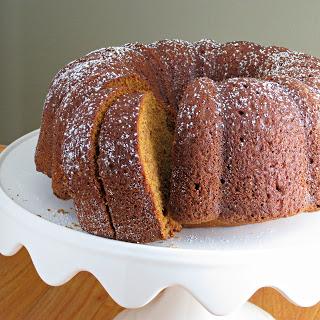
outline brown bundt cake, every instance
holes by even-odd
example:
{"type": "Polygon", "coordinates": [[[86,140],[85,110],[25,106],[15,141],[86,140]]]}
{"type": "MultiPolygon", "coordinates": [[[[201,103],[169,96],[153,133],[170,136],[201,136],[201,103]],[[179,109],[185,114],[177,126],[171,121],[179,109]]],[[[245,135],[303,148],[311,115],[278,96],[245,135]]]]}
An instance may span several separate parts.
{"type": "Polygon", "coordinates": [[[320,60],[316,57],[275,46],[264,47],[254,43],[239,41],[222,44],[206,39],[194,43],[178,40],[163,40],[147,45],[136,43],[96,50],[70,63],[55,75],[45,102],[39,139],[35,156],[36,169],[51,177],[54,194],[63,199],[73,198],[80,224],[84,230],[97,235],[132,242],[147,242],[169,237],[183,225],[230,225],[259,222],[317,209],[320,205],[320,131],[318,111],[320,103],[320,60]]]}

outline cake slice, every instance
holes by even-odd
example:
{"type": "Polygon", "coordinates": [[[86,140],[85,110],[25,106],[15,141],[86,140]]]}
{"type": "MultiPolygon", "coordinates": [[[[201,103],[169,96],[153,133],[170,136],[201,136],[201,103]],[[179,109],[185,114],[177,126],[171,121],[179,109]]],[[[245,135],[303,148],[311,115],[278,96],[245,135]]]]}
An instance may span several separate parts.
{"type": "Polygon", "coordinates": [[[129,87],[106,88],[93,93],[80,104],[69,117],[62,137],[60,150],[61,158],[60,169],[63,175],[63,179],[60,183],[73,199],[80,224],[84,230],[97,235],[113,238],[114,233],[105,199],[103,187],[99,178],[97,164],[98,150],[97,146],[100,129],[105,114],[114,101],[121,96],[139,90],[133,86],[129,87]]]}
{"type": "Polygon", "coordinates": [[[35,158],[37,170],[43,172],[52,178],[52,186],[55,194],[60,198],[65,199],[69,198],[68,192],[63,187],[61,183],[62,175],[60,168],[61,160],[59,149],[66,122],[70,114],[93,92],[105,87],[110,87],[122,85],[126,85],[131,86],[132,80],[136,83],[141,81],[147,84],[150,72],[148,63],[142,54],[131,49],[122,47],[114,47],[98,50],[70,64],[57,74],[51,87],[46,99],[41,123],[49,129],[41,133],[38,142],[35,158]]]}
{"type": "Polygon", "coordinates": [[[132,242],[149,242],[170,237],[175,231],[180,229],[179,225],[166,215],[165,203],[168,196],[169,184],[171,169],[171,153],[172,135],[167,125],[167,114],[165,110],[159,103],[151,92],[146,93],[135,93],[127,94],[117,99],[107,111],[104,118],[99,137],[99,152],[98,161],[99,173],[104,187],[106,199],[116,239],[132,242]]]}
{"type": "Polygon", "coordinates": [[[127,88],[129,92],[141,90],[145,90],[150,87],[136,75],[120,77],[109,82],[109,74],[104,74],[102,71],[99,76],[93,76],[79,83],[62,101],[58,110],[57,109],[54,127],[56,132],[53,140],[52,151],[53,149],[52,164],[52,188],[55,195],[62,199],[66,199],[70,197],[68,189],[68,184],[65,183],[66,179],[64,173],[62,161],[62,155],[63,141],[66,129],[70,124],[74,122],[74,117],[82,113],[86,114],[87,110],[85,109],[88,103],[90,103],[92,97],[98,96],[109,88],[127,88]]]}

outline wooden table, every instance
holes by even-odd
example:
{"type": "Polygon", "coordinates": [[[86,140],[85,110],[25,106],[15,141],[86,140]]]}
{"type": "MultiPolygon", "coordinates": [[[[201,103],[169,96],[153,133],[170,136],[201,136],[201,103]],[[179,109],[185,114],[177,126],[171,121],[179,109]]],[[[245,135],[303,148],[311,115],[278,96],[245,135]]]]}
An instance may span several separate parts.
{"type": "MultiPolygon", "coordinates": [[[[7,257],[0,255],[0,320],[15,320],[70,319],[74,320],[81,319],[95,319],[111,320],[121,309],[110,297],[94,277],[90,274],[86,272],[81,272],[65,285],[58,287],[51,287],[47,285],[40,279],[35,270],[29,255],[25,249],[21,249],[15,256],[7,257]]],[[[320,304],[310,308],[303,308],[297,307],[288,302],[278,293],[274,290],[269,288],[262,288],[250,300],[272,314],[278,320],[320,320],[320,304]]],[[[0,145],[0,152],[5,148],[0,145]]]]}

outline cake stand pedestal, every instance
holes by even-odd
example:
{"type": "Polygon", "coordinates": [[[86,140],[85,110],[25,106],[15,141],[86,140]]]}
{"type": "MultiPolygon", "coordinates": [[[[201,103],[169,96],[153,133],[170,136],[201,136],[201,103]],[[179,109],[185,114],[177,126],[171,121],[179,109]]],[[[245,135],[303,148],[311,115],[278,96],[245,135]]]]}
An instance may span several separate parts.
{"type": "Polygon", "coordinates": [[[293,302],[301,306],[312,306],[320,300],[320,277],[318,276],[320,267],[320,213],[303,214],[290,218],[253,225],[225,228],[211,228],[185,229],[172,239],[145,245],[133,244],[96,237],[81,231],[74,213],[72,201],[61,201],[52,195],[49,179],[42,174],[36,173],[33,162],[34,150],[38,135],[37,130],[21,138],[9,146],[0,156],[0,252],[5,255],[14,255],[23,245],[27,248],[37,271],[42,279],[50,285],[61,285],[69,280],[80,271],[87,271],[93,274],[118,304],[129,309],[118,315],[114,320],[156,320],[160,319],[177,320],[207,320],[211,319],[238,320],[260,320],[273,318],[260,309],[246,302],[256,290],[262,287],[274,287],[293,302]]]}

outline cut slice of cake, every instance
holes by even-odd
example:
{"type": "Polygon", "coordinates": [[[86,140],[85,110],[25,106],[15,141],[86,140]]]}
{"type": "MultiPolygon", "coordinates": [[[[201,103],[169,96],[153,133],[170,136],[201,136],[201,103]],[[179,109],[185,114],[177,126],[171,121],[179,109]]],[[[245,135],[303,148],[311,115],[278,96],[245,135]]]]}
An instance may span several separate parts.
{"type": "Polygon", "coordinates": [[[99,172],[104,188],[116,239],[133,242],[149,242],[170,237],[180,226],[170,218],[166,216],[165,202],[168,197],[169,184],[171,169],[171,155],[172,135],[167,125],[167,114],[165,110],[159,103],[151,92],[146,93],[133,93],[125,95],[116,100],[106,113],[104,119],[99,138],[99,153],[98,160],[99,172]]]}
{"type": "MultiPolygon", "coordinates": [[[[120,93],[130,92],[149,89],[148,84],[135,75],[120,77],[111,81],[109,80],[109,76],[101,73],[101,75],[92,77],[78,84],[62,101],[58,110],[57,109],[54,125],[56,133],[53,142],[52,150],[54,150],[54,153],[52,157],[52,184],[53,192],[60,198],[65,199],[70,197],[68,186],[65,182],[66,178],[64,174],[64,170],[62,162],[62,148],[64,147],[63,140],[65,135],[67,135],[66,130],[74,121],[75,117],[81,117],[86,115],[88,111],[91,112],[91,110],[87,110],[88,106],[95,97],[101,95],[108,101],[107,94],[107,88],[120,88],[120,93]]],[[[90,124],[91,118],[90,116],[87,123],[80,123],[85,126],[90,124]]]]}
{"type": "Polygon", "coordinates": [[[98,175],[98,168],[97,164],[98,150],[97,148],[100,129],[104,116],[108,109],[116,99],[125,94],[139,90],[133,86],[131,88],[127,87],[123,87],[102,89],[93,93],[83,101],[80,105],[70,116],[65,128],[61,143],[61,162],[60,169],[63,174],[63,179],[65,179],[64,187],[73,199],[80,224],[84,230],[94,234],[114,238],[114,233],[104,195],[104,190],[98,175]]]}

